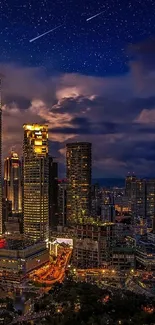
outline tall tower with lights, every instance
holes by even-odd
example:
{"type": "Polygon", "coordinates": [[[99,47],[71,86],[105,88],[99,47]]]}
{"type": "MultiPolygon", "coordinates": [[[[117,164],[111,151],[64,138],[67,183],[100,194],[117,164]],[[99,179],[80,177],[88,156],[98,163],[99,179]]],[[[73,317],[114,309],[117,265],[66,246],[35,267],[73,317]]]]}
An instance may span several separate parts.
{"type": "Polygon", "coordinates": [[[66,145],[66,163],[67,173],[66,173],[68,185],[67,188],[67,223],[79,223],[84,222],[86,217],[90,217],[91,209],[91,166],[92,162],[91,143],[85,142],[77,142],[75,143],[70,143],[66,145]]]}
{"type": "Polygon", "coordinates": [[[24,131],[23,154],[23,203],[24,225],[24,234],[28,237],[36,241],[39,240],[48,240],[49,232],[49,171],[48,148],[48,125],[33,124],[29,125],[27,124],[23,124],[24,131]]]}
{"type": "Polygon", "coordinates": [[[5,159],[4,164],[4,198],[12,202],[12,213],[14,214],[18,214],[22,212],[22,197],[21,178],[21,162],[16,152],[12,151],[10,156],[5,159]]]}

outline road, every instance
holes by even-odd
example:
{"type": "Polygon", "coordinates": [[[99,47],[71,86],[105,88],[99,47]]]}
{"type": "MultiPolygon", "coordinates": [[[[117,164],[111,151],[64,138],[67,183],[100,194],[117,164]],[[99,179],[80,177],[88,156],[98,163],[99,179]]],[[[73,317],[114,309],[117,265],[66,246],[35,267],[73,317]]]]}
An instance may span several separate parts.
{"type": "MultiPolygon", "coordinates": [[[[55,265],[51,264],[47,265],[39,270],[30,274],[30,279],[32,279],[37,282],[52,285],[56,282],[62,282],[65,276],[65,271],[67,267],[71,257],[72,251],[72,249],[68,248],[67,249],[63,249],[58,256],[55,265]],[[54,280],[53,278],[54,274],[55,276],[54,280]],[[53,279],[50,279],[51,275],[53,279]],[[36,278],[37,275],[37,280],[36,278]],[[48,277],[49,279],[47,280],[48,277]]],[[[49,313],[51,312],[41,312],[43,311],[36,313],[32,312],[18,317],[19,318],[14,319],[11,325],[24,322],[24,321],[28,321],[35,320],[41,318],[43,318],[51,314],[49,313]]],[[[26,286],[22,285],[24,286],[20,286],[20,288],[25,288],[26,286]]],[[[40,298],[40,297],[41,296],[37,297],[40,298]]]]}
{"type": "Polygon", "coordinates": [[[57,282],[62,282],[64,278],[65,274],[65,271],[71,257],[72,251],[72,249],[70,248],[65,248],[61,249],[57,257],[56,263],[47,265],[45,267],[41,268],[38,270],[33,272],[29,275],[29,279],[34,281],[35,282],[45,284],[50,286],[57,282]]]}

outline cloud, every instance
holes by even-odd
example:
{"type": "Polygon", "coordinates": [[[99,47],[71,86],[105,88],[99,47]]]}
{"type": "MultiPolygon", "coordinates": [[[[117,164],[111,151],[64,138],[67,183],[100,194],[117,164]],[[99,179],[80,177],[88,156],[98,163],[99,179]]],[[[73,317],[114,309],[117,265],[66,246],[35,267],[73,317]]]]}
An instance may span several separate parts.
{"type": "Polygon", "coordinates": [[[149,110],[147,109],[143,109],[139,115],[136,119],[135,121],[140,123],[149,124],[155,123],[155,109],[149,110]]]}
{"type": "MultiPolygon", "coordinates": [[[[3,140],[4,156],[6,156],[13,146],[22,155],[22,146],[23,130],[22,125],[25,123],[47,123],[49,127],[50,154],[57,157],[61,167],[60,171],[64,172],[65,154],[65,146],[67,142],[74,141],[91,141],[93,145],[93,174],[95,177],[124,176],[129,170],[137,172],[140,175],[152,173],[152,168],[155,157],[154,145],[155,137],[154,127],[155,119],[155,76],[147,64],[147,59],[149,55],[143,47],[137,49],[134,45],[130,51],[134,54],[130,66],[130,72],[123,76],[98,78],[93,76],[87,76],[73,73],[69,74],[60,74],[52,76],[46,76],[42,69],[17,66],[13,64],[7,65],[1,65],[0,69],[6,76],[3,83],[3,140]]],[[[153,51],[150,44],[150,52],[153,51]]]]}
{"type": "Polygon", "coordinates": [[[129,65],[132,76],[134,88],[137,89],[137,94],[141,97],[143,98],[151,96],[155,94],[155,40],[153,37],[142,42],[134,44],[130,44],[128,48],[128,52],[130,59],[129,65]]]}

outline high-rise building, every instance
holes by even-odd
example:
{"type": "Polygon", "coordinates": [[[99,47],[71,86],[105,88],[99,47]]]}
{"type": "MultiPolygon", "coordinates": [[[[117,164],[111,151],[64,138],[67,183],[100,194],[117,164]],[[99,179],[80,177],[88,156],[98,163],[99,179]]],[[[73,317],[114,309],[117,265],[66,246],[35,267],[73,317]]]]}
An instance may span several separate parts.
{"type": "Polygon", "coordinates": [[[149,216],[152,220],[152,226],[154,234],[155,232],[155,179],[150,179],[146,181],[146,210],[147,218],[149,218],[149,216]]]}
{"type": "Polygon", "coordinates": [[[58,224],[62,226],[65,226],[66,224],[67,218],[66,220],[67,212],[67,184],[66,180],[60,180],[58,184],[58,224]]]}
{"type": "Polygon", "coordinates": [[[125,194],[131,201],[135,199],[136,191],[136,179],[137,179],[134,173],[132,174],[128,173],[128,174],[125,180],[125,194]]]}
{"type": "Polygon", "coordinates": [[[22,198],[21,179],[21,162],[19,159],[18,154],[12,151],[10,157],[7,157],[4,162],[4,198],[12,202],[12,214],[18,214],[22,212],[22,198]]]}
{"type": "Polygon", "coordinates": [[[91,215],[92,217],[96,217],[101,215],[101,194],[102,194],[100,189],[99,184],[96,183],[91,186],[91,215]]]}
{"type": "Polygon", "coordinates": [[[55,161],[54,161],[53,157],[49,157],[49,227],[51,231],[52,227],[53,226],[57,225],[58,221],[58,163],[55,161]]]}
{"type": "Polygon", "coordinates": [[[115,222],[115,217],[116,213],[115,209],[115,205],[111,204],[104,204],[106,205],[102,205],[101,216],[101,220],[104,222],[115,222]]]}
{"type": "Polygon", "coordinates": [[[146,186],[146,181],[143,179],[137,179],[136,182],[136,198],[134,203],[133,204],[132,208],[136,215],[136,216],[141,217],[144,219],[146,216],[146,195],[147,191],[146,186]]]}
{"type": "Polygon", "coordinates": [[[3,233],[3,234],[6,233],[7,229],[6,224],[8,221],[11,216],[12,218],[12,203],[13,202],[9,201],[3,197],[2,202],[2,213],[3,219],[2,217],[3,223],[2,227],[3,233]]]}
{"type": "Polygon", "coordinates": [[[91,210],[91,143],[85,142],[77,142],[75,143],[71,143],[66,145],[66,149],[67,177],[68,184],[67,193],[67,222],[72,223],[83,222],[85,218],[90,216],[91,210]]]}
{"type": "Polygon", "coordinates": [[[3,224],[2,209],[2,106],[1,89],[2,76],[0,73],[0,236],[2,233],[3,224]]]}
{"type": "Polygon", "coordinates": [[[49,235],[49,202],[48,198],[49,194],[49,171],[48,148],[48,125],[32,124],[30,125],[26,124],[23,126],[24,130],[23,153],[23,202],[24,224],[24,234],[30,238],[34,240],[47,240],[49,235]]]}

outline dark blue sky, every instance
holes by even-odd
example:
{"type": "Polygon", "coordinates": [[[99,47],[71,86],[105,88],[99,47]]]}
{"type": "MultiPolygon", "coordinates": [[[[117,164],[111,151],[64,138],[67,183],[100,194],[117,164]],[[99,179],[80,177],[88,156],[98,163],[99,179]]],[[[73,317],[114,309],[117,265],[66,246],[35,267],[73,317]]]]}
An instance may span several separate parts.
{"type": "Polygon", "coordinates": [[[120,74],[128,71],[128,45],[131,43],[136,43],[155,35],[155,25],[154,21],[155,3],[153,0],[87,0],[43,0],[39,1],[33,0],[4,0],[0,2],[0,42],[1,46],[0,61],[8,62],[13,61],[26,65],[39,66],[43,66],[49,71],[78,72],[83,74],[100,75],[111,75],[120,74]],[[33,43],[28,43],[30,39],[55,27],[64,22],[64,26],[57,30],[37,40],[33,43]],[[87,22],[86,19],[102,11],[101,15],[87,22]]]}
{"type": "Polygon", "coordinates": [[[22,154],[22,139],[23,135],[22,124],[34,122],[47,123],[49,127],[50,153],[59,159],[61,175],[64,171],[65,161],[65,144],[69,141],[91,141],[93,145],[93,177],[122,177],[129,171],[145,176],[155,175],[155,33],[155,1],[151,0],[59,0],[44,0],[40,1],[32,0],[0,0],[0,70],[5,76],[3,87],[3,106],[4,154],[6,156],[13,145],[22,154]],[[31,39],[64,23],[64,25],[52,32],[31,43],[31,39]],[[103,13],[93,19],[86,21],[90,17],[103,11],[103,13]]]}

